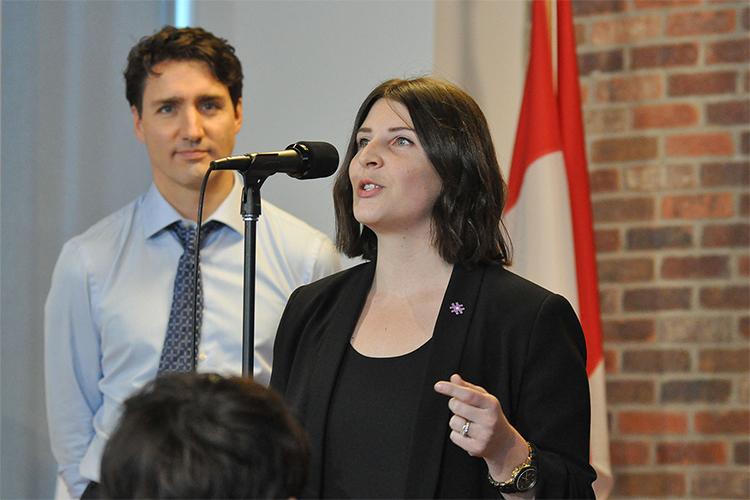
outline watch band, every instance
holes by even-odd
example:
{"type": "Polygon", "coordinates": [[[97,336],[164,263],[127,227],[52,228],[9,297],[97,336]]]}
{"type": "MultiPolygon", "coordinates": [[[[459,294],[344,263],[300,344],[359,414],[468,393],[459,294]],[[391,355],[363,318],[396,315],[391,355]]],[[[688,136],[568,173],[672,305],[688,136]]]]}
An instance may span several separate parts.
{"type": "Polygon", "coordinates": [[[526,460],[514,468],[508,481],[499,482],[492,478],[489,472],[487,477],[490,485],[496,489],[499,493],[509,493],[524,492],[533,488],[537,482],[537,470],[535,457],[536,455],[533,445],[527,441],[528,453],[526,460]]]}

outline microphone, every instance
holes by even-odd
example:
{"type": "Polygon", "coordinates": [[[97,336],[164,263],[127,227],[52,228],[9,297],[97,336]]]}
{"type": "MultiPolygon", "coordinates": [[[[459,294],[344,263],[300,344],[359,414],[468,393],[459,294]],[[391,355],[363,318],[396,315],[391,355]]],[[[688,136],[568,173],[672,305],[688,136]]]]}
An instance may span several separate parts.
{"type": "Polygon", "coordinates": [[[232,156],[211,161],[211,166],[217,170],[239,170],[243,174],[252,177],[267,177],[276,173],[285,173],[292,177],[299,179],[310,179],[326,177],[332,175],[338,167],[339,156],[335,147],[329,143],[312,141],[302,141],[289,145],[284,151],[253,153],[237,156],[232,156]]]}

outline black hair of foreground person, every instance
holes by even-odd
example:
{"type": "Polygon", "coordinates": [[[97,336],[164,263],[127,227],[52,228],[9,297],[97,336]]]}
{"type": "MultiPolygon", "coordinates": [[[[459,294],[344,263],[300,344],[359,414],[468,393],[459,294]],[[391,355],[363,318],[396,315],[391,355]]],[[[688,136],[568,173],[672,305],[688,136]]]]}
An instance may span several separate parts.
{"type": "Polygon", "coordinates": [[[377,238],[373,231],[361,225],[354,216],[352,187],[348,174],[348,166],[358,151],[357,133],[375,102],[382,98],[403,104],[407,109],[426,154],[442,182],[442,190],[432,210],[434,244],[443,259],[450,263],[478,264],[494,262],[509,266],[511,258],[511,246],[504,234],[504,228],[500,220],[506,197],[506,185],[501,176],[495,150],[485,117],[473,98],[457,86],[434,78],[424,77],[405,80],[391,79],[377,86],[366,98],[358,110],[344,160],[334,185],[334,197],[337,225],[336,242],[339,249],[349,257],[363,257],[367,260],[373,260],[377,254],[377,238]]]}
{"type": "Polygon", "coordinates": [[[277,394],[249,379],[208,374],[183,373],[159,376],[124,403],[124,413],[103,454],[101,474],[102,498],[288,498],[300,495],[306,478],[309,456],[308,443],[303,430],[291,416],[277,394]]]}

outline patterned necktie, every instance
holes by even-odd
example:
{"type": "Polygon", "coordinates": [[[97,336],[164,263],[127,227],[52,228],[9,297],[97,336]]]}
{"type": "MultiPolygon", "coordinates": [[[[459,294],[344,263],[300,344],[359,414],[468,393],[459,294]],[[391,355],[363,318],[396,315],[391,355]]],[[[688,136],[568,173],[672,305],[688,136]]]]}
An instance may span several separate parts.
{"type": "MultiPolygon", "coordinates": [[[[193,370],[192,352],[197,356],[202,322],[203,299],[202,292],[202,280],[199,266],[198,271],[196,308],[197,306],[195,349],[193,352],[193,336],[192,330],[193,320],[192,302],[194,291],[193,270],[196,239],[196,228],[192,226],[185,226],[179,222],[175,222],[167,228],[175,235],[182,245],[184,250],[179,260],[174,284],[173,299],[168,322],[167,331],[158,368],[158,373],[177,372],[189,372],[193,370]]],[[[220,227],[222,223],[211,221],[201,227],[201,247],[211,232],[220,227]]],[[[194,365],[197,366],[197,358],[194,365]]]]}

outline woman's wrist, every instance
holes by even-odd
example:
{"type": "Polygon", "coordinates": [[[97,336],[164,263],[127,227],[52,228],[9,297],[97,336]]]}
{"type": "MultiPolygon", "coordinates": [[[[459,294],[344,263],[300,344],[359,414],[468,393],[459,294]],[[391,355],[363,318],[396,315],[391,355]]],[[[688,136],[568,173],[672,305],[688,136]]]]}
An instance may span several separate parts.
{"type": "Polygon", "coordinates": [[[487,464],[489,475],[496,481],[501,483],[509,480],[514,469],[525,461],[529,454],[529,449],[526,441],[518,432],[514,432],[512,444],[504,450],[500,450],[495,457],[484,457],[487,464]]]}

